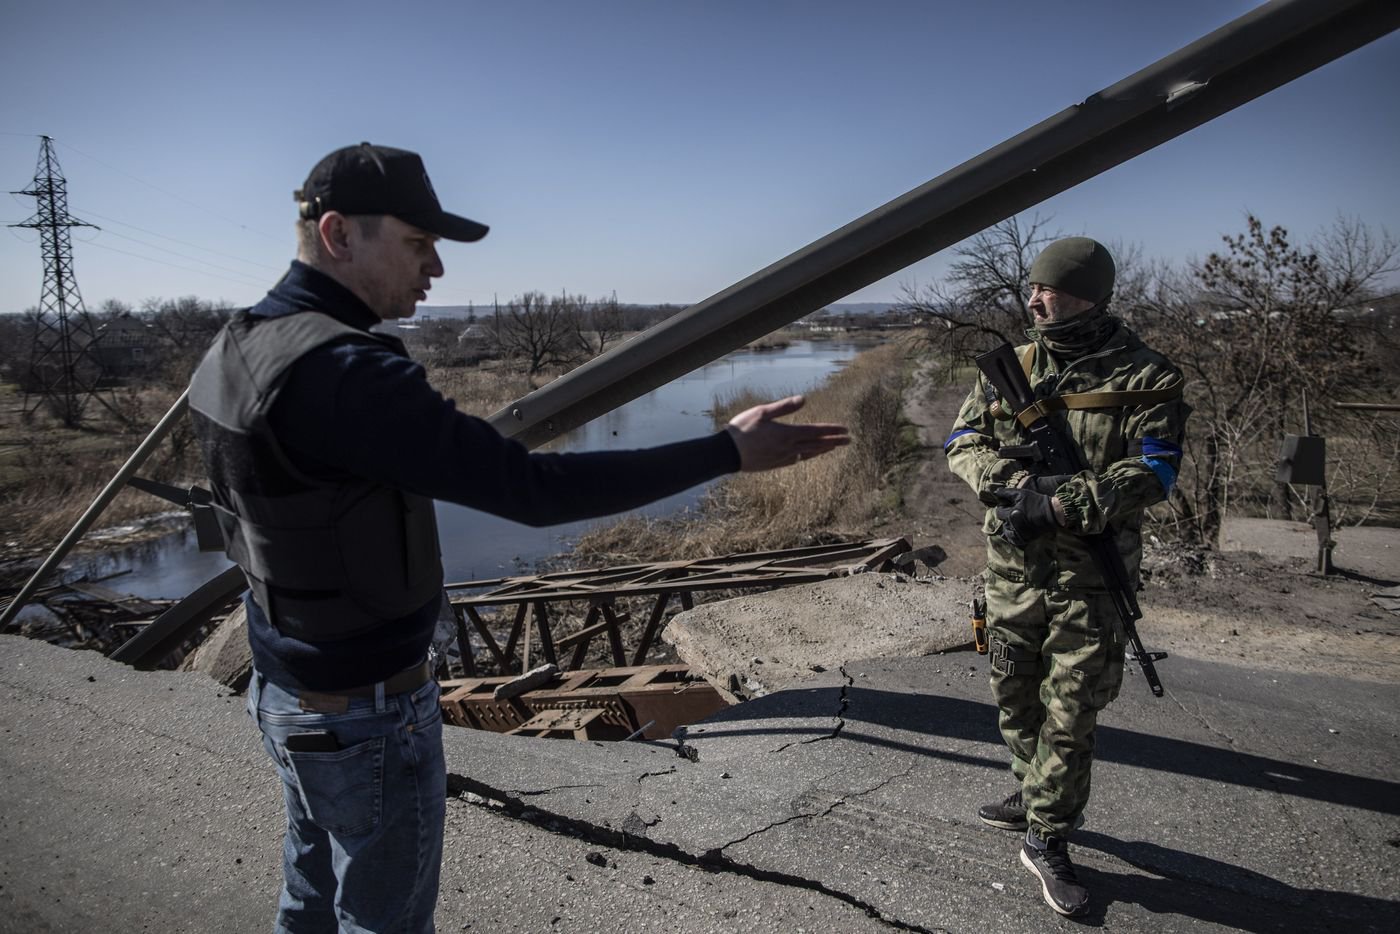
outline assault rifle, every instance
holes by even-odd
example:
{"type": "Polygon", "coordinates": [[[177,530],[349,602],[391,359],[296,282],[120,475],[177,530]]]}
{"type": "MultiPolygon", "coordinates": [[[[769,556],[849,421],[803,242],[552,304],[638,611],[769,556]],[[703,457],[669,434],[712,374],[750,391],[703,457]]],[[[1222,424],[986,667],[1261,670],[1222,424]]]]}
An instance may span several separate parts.
{"type": "MultiPolygon", "coordinates": [[[[1011,344],[1005,343],[993,350],[975,357],[975,363],[1001,397],[1000,402],[1030,434],[1030,444],[1000,447],[1000,456],[1040,463],[1049,474],[1074,474],[1088,467],[1055,405],[1037,400],[1011,344]]],[[[1111,526],[1096,534],[1081,536],[1112,600],[1131,650],[1131,657],[1140,666],[1154,696],[1163,697],[1163,687],[1156,671],[1155,662],[1167,658],[1166,652],[1146,652],[1134,624],[1142,616],[1128,572],[1116,545],[1115,532],[1111,526]]]]}

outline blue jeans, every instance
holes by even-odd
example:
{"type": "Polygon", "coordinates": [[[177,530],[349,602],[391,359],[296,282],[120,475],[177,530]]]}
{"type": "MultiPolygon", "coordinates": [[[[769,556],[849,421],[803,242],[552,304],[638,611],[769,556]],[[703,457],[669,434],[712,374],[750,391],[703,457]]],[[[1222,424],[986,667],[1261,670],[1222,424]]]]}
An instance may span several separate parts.
{"type": "Polygon", "coordinates": [[[431,933],[438,891],[445,816],[446,779],[438,685],[431,680],[412,693],[391,694],[352,700],[344,713],[303,712],[297,697],[254,673],[248,692],[248,709],[263,734],[265,747],[282,779],[287,820],[284,848],[284,880],[275,932],[374,932],[431,933]],[[339,748],[334,751],[289,751],[286,745],[289,734],[329,730],[339,748]]]}

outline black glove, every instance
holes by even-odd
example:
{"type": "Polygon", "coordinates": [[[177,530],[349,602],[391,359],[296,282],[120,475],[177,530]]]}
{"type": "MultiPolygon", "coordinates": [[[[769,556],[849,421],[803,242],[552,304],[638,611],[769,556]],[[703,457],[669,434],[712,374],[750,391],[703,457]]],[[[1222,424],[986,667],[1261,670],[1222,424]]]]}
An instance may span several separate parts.
{"type": "Polygon", "coordinates": [[[1022,483],[1020,488],[1047,495],[1053,495],[1059,487],[1073,478],[1075,474],[1054,474],[1042,476],[1032,475],[1022,483]]]}
{"type": "Polygon", "coordinates": [[[999,535],[1014,547],[1024,549],[1028,543],[1058,526],[1050,495],[1026,488],[1004,488],[996,491],[995,496],[1003,504],[995,508],[995,515],[1003,523],[999,535]]]}

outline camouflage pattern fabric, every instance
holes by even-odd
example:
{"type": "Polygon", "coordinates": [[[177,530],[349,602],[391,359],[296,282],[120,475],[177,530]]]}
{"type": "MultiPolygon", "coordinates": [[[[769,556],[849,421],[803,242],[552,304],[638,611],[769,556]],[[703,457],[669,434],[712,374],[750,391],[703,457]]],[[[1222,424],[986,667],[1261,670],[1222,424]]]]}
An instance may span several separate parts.
{"type": "MultiPolygon", "coordinates": [[[[1067,529],[1035,540],[1023,551],[1000,538],[995,493],[1033,466],[999,456],[1000,446],[1025,443],[1027,436],[1016,421],[995,419],[989,411],[984,378],[980,376],[964,403],[945,446],[950,469],[971,486],[987,509],[982,530],[988,535],[988,568],[1003,579],[1059,589],[1102,590],[1104,585],[1079,535],[1100,532],[1112,521],[1117,530],[1117,545],[1131,577],[1136,578],[1141,556],[1141,515],[1147,507],[1164,500],[1180,466],[1181,446],[1190,406],[1179,399],[1148,406],[1068,411],[1062,416],[1091,469],[1079,473],[1056,491],[1070,521],[1067,529]]],[[[1158,389],[1181,382],[1181,372],[1120,322],[1102,349],[1067,364],[1059,364],[1045,347],[1038,347],[1029,381],[1039,396],[1087,392],[1158,389]]],[[[1024,344],[1015,351],[1020,358],[1024,344]]]]}
{"type": "Polygon", "coordinates": [[[1123,676],[1124,646],[1117,632],[1112,604],[1105,595],[1075,595],[1062,591],[1045,591],[989,575],[986,587],[992,689],[1000,710],[999,729],[1012,754],[1012,770],[1021,785],[1029,823],[1043,839],[1047,833],[1065,837],[1088,802],[1097,713],[1118,695],[1123,676]]]}
{"type": "MultiPolygon", "coordinates": [[[[1021,783],[1031,827],[1041,834],[1067,834],[1088,801],[1096,716],[1120,691],[1124,652],[1116,614],[1081,536],[1115,525],[1117,547],[1135,584],[1141,560],[1141,520],[1145,508],[1166,498],[1179,468],[1188,405],[1179,398],[1151,405],[1068,411],[1062,415],[1088,466],[1054,491],[1064,507],[1069,526],[1038,537],[1021,550],[1004,540],[995,510],[997,490],[1018,484],[1035,465],[1002,457],[1001,446],[1025,444],[1028,436],[1016,421],[994,418],[981,375],[961,408],[945,447],[950,469],[970,485],[987,508],[982,526],[988,540],[987,621],[993,661],[992,686],[1000,711],[1000,728],[1013,756],[1012,770],[1021,783]]],[[[1038,397],[1089,392],[1158,389],[1180,383],[1181,371],[1147,346],[1125,325],[1119,322],[1099,350],[1068,362],[1056,358],[1031,330],[1027,335],[1038,344],[1029,380],[1038,397]]]]}

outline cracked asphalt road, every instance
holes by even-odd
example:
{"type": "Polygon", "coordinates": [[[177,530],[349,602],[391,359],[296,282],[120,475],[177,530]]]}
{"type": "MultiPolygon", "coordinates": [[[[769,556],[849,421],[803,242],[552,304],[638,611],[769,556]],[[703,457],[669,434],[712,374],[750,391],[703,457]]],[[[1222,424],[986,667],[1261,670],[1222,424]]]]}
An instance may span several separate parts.
{"type": "MultiPolygon", "coordinates": [[[[855,662],[787,690],[744,704],[685,732],[683,759],[675,742],[626,749],[594,744],[581,756],[557,756],[545,745],[514,754],[509,738],[469,734],[449,761],[473,761],[469,779],[476,792],[535,822],[568,821],[569,832],[612,846],[824,894],[873,916],[884,929],[1024,931],[1055,924],[1016,857],[1019,837],[977,823],[975,807],[1007,793],[1009,777],[981,669],[969,653],[940,656],[855,662]],[[582,771],[594,782],[586,794],[564,787],[582,771]],[[595,787],[611,771],[614,795],[595,787]],[[653,775],[667,755],[678,765],[653,775]]],[[[1391,930],[1400,904],[1400,786],[1397,781],[1400,693],[1395,686],[1309,675],[1257,672],[1208,661],[1173,659],[1163,673],[1169,695],[1153,700],[1139,675],[1132,675],[1099,729],[1094,801],[1074,851],[1096,898],[1091,922],[1122,931],[1244,930],[1391,930]]]]}
{"type": "MultiPolygon", "coordinates": [[[[682,742],[613,744],[531,740],[453,729],[447,739],[451,792],[439,931],[1026,931],[1061,926],[1016,858],[1018,837],[977,823],[975,806],[1006,794],[1009,778],[978,658],[958,653],[853,662],[689,728],[682,742]]],[[[1096,900],[1089,923],[1117,931],[1393,930],[1400,900],[1400,690],[1393,684],[1272,671],[1174,656],[1162,669],[1169,696],[1153,700],[1139,676],[1131,676],[1099,728],[1094,800],[1073,851],[1096,900]]],[[[199,674],[137,673],[97,656],[0,636],[0,692],[6,741],[0,753],[0,931],[84,930],[239,931],[267,929],[277,889],[281,795],[236,697],[199,674]]]]}

